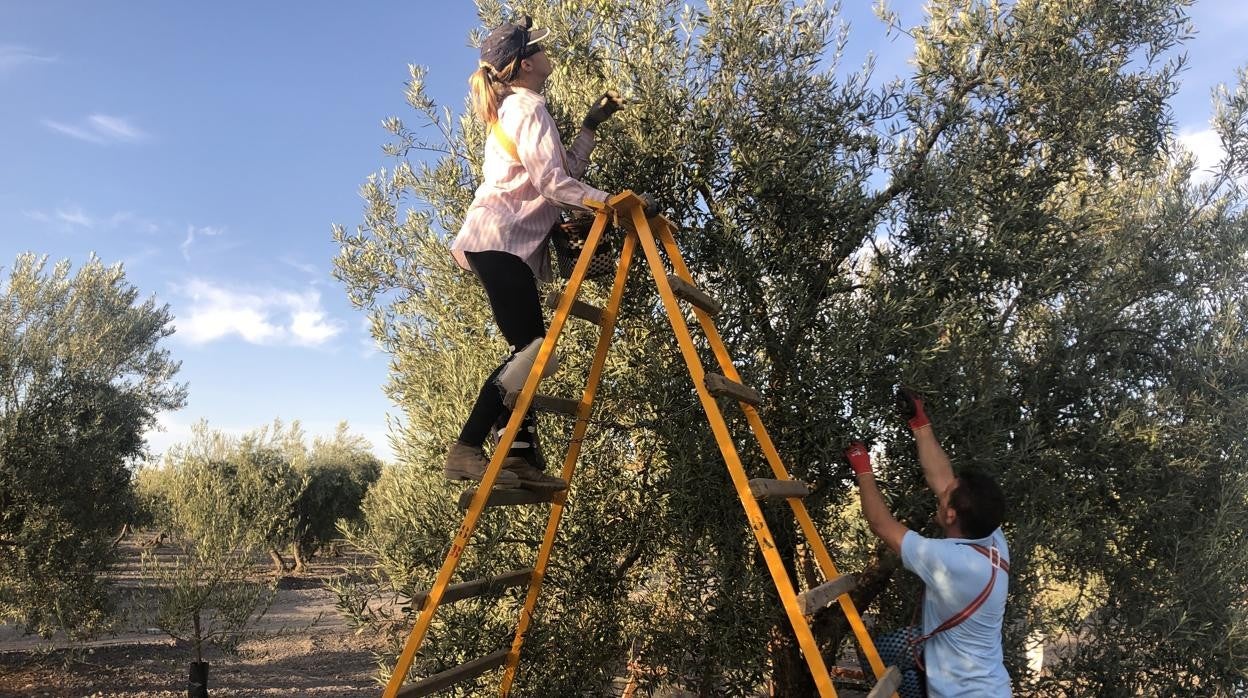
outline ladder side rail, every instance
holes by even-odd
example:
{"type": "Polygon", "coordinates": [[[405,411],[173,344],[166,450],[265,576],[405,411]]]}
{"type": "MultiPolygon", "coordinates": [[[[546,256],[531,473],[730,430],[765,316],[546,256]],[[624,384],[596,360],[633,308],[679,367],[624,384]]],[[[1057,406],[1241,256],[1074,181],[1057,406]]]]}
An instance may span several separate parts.
{"type": "MultiPolygon", "coordinates": [[[[565,482],[571,482],[587,431],[589,418],[614,336],[614,329],[637,243],[636,235],[630,232],[625,239],[609,299],[601,313],[600,334],[575,423],[569,448],[565,456],[562,475],[565,482]]],[[[561,520],[568,491],[564,490],[555,494],[542,545],[538,554],[527,595],[519,617],[516,633],[507,660],[499,695],[507,696],[516,677],[521,649],[540,594],[546,568],[548,564],[561,520]]]]}
{"type": "MultiPolygon", "coordinates": [[[[671,288],[653,232],[640,207],[634,207],[631,212],[634,226],[690,373],[692,380],[747,516],[812,676],[821,697],[837,695],[825,663],[796,598],[796,593],[763,517],[762,511],[749,488],[748,481],[725,420],[714,397],[710,395],[704,384],[705,373],[680,306],[671,288]]],[[[731,362],[725,354],[720,360],[731,368],[731,362]]],[[[716,348],[717,355],[723,351],[722,341],[716,348]]]]}
{"type": "MultiPolygon", "coordinates": [[[[803,501],[790,498],[789,503],[826,581],[835,580],[839,573],[803,501]]],[[[878,680],[887,671],[851,597],[842,594],[839,601],[860,646],[878,680]]],[[[746,403],[739,403],[762,450],[777,479],[786,480],[791,478],[756,408],[746,403]]],[[[727,378],[741,384],[742,380],[710,315],[695,307],[694,312],[718,361],[722,374],[727,378]]],[[[680,253],[668,222],[665,218],[660,224],[658,233],[675,273],[687,282],[694,283],[691,274],[680,253]]]]}
{"type": "MultiPolygon", "coordinates": [[[[470,540],[501,469],[502,463],[514,440],[524,416],[530,407],[545,367],[553,354],[554,348],[589,266],[591,255],[582,253],[568,283],[568,289],[555,312],[534,364],[517,400],[503,435],[495,448],[487,468],[434,583],[426,598],[417,621],[409,635],[383,694],[383,698],[394,698],[405,681],[416,654],[430,626],[435,612],[470,540]]],[[[586,251],[595,249],[605,229],[610,213],[603,207],[596,216],[586,243],[586,251]]]]}

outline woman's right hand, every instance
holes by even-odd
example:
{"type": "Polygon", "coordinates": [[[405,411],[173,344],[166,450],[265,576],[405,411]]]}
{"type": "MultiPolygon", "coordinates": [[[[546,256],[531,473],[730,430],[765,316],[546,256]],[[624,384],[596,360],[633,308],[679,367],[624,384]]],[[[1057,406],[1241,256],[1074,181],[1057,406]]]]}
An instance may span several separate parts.
{"type": "Polygon", "coordinates": [[[623,100],[617,92],[610,90],[605,93],[592,105],[583,122],[584,127],[594,130],[602,123],[611,118],[613,114],[623,107],[623,100]]]}

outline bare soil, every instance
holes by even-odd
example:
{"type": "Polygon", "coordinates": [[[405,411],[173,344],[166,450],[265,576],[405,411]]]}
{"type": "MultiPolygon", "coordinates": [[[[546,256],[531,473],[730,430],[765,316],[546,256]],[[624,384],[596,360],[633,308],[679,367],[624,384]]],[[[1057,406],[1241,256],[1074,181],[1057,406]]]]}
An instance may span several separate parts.
{"type": "MultiPolygon", "coordinates": [[[[337,614],[334,595],[326,583],[366,561],[349,549],[339,558],[314,558],[302,574],[283,578],[272,606],[257,625],[255,636],[243,642],[235,655],[209,648],[204,659],[210,663],[209,690],[210,696],[310,696],[320,698],[376,697],[381,693],[374,652],[384,651],[384,642],[367,634],[358,634],[337,614]]],[[[192,649],[188,643],[175,641],[150,625],[151,583],[140,574],[141,543],[152,538],[149,532],[129,536],[119,546],[119,561],[108,575],[117,590],[120,619],[116,634],[83,642],[25,636],[16,628],[0,624],[0,696],[134,698],[186,696],[192,649]]],[[[267,557],[255,559],[257,576],[272,573],[267,557]]],[[[665,689],[656,695],[670,698],[693,695],[665,689]]],[[[843,687],[839,695],[860,698],[866,693],[843,687]]],[[[612,695],[627,694],[623,678],[612,695]]]]}
{"type": "MultiPolygon", "coordinates": [[[[211,649],[204,658],[210,663],[209,690],[212,696],[312,696],[329,698],[379,695],[373,651],[381,649],[381,642],[367,635],[357,634],[337,614],[334,595],[325,585],[330,578],[343,574],[354,561],[350,555],[339,558],[315,558],[303,574],[284,579],[271,607],[257,627],[257,634],[241,644],[236,655],[211,649]]],[[[0,625],[0,696],[117,697],[132,698],[186,696],[192,648],[146,625],[142,577],[139,573],[140,543],[145,535],[130,536],[119,546],[120,562],[110,574],[126,609],[115,635],[86,642],[71,643],[62,638],[44,639],[23,635],[15,627],[0,625]]]]}

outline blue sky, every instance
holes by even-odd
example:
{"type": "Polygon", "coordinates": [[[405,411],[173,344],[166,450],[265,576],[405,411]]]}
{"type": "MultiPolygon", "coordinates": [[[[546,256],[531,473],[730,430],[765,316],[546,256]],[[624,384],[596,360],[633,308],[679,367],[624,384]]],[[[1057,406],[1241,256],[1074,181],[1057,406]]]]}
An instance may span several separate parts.
{"type": "MultiPolygon", "coordinates": [[[[353,225],[363,217],[358,188],[369,174],[388,164],[379,147],[387,138],[379,123],[387,116],[410,114],[402,97],[409,62],[429,66],[429,91],[440,103],[458,108],[477,55],[466,39],[478,20],[471,2],[242,2],[182,3],[133,0],[122,3],[0,0],[0,266],[7,268],[19,252],[31,251],[80,264],[92,251],[107,263],[122,261],[133,284],[171,306],[178,331],[169,343],[191,392],[186,409],[161,417],[166,431],[150,435],[157,452],[187,436],[191,422],[205,418],[215,427],[238,433],[279,418],[302,421],[309,433],[328,433],[344,418],[387,459],[386,414],[398,414],[382,393],[388,358],[374,350],[361,313],[352,309],[331,273],[331,223],[353,225]]],[[[1190,62],[1174,107],[1183,140],[1205,160],[1216,157],[1216,142],[1207,132],[1210,90],[1248,60],[1241,36],[1248,32],[1248,4],[1238,0],[1199,1],[1192,12],[1199,34],[1187,46],[1190,62]]],[[[875,51],[879,78],[903,72],[909,49],[904,37],[885,38],[866,1],[845,0],[853,39],[845,61],[853,66],[875,51]]],[[[917,21],[919,3],[896,3],[906,23],[917,21]]]]}

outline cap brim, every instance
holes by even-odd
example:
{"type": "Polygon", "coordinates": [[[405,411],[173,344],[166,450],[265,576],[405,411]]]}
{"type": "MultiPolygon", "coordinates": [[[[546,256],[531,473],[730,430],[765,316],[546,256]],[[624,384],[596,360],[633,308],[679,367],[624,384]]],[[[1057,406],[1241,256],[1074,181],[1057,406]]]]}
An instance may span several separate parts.
{"type": "Polygon", "coordinates": [[[549,30],[545,28],[538,29],[533,29],[529,30],[529,40],[527,45],[533,45],[545,39],[549,35],[549,30]]]}

